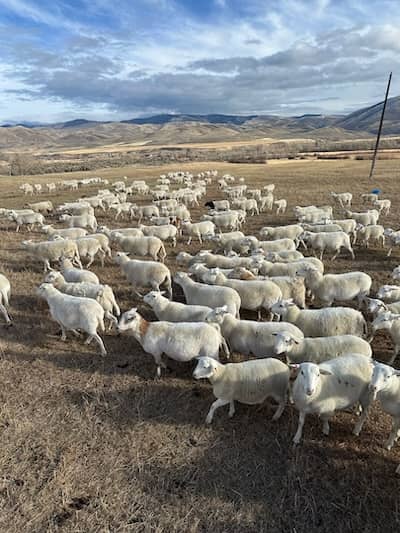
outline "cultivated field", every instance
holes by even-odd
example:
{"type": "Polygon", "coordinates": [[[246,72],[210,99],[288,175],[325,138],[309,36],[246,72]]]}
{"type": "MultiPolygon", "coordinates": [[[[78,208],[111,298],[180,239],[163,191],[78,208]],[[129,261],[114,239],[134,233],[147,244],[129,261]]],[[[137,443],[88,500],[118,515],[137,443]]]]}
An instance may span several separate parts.
{"type": "MultiPolygon", "coordinates": [[[[0,325],[0,532],[201,532],[381,532],[400,531],[399,480],[394,471],[400,460],[400,446],[387,453],[383,446],[390,429],[390,419],[374,407],[359,439],[351,435],[355,415],[345,412],[334,417],[329,438],[321,434],[321,422],[310,415],[305,424],[302,444],[294,448],[291,441],[297,425],[297,412],[288,406],[279,422],[271,422],[272,406],[250,407],[238,404],[234,419],[228,419],[226,407],[218,411],[210,428],[203,423],[213,397],[210,385],[192,380],[193,364],[170,363],[170,370],[155,381],[155,365],[132,338],[111,334],[103,337],[109,356],[101,359],[93,342],[90,347],[70,337],[67,343],[60,342],[57,325],[50,320],[47,305],[35,296],[35,289],[43,278],[42,265],[31,260],[18,247],[27,236],[0,222],[0,268],[12,283],[11,313],[15,324],[10,329],[0,325]]],[[[378,161],[374,182],[368,182],[369,161],[298,161],[272,165],[189,164],[181,168],[195,172],[212,168],[246,178],[250,186],[276,183],[275,198],[288,198],[288,215],[278,217],[267,213],[249,218],[244,231],[254,233],[263,225],[291,222],[291,207],[297,204],[327,204],[330,191],[351,191],[356,199],[354,210],[362,210],[358,195],[378,186],[392,202],[392,214],[382,220],[385,226],[399,229],[400,177],[397,161],[378,161]]],[[[400,250],[395,250],[390,259],[382,249],[363,250],[355,246],[356,261],[341,255],[333,265],[325,261],[327,272],[364,270],[374,278],[373,290],[383,283],[392,283],[390,273],[400,262],[400,250]]],[[[11,178],[0,177],[0,207],[22,207],[26,200],[17,186],[24,182],[43,183],[90,175],[94,172],[11,178]]],[[[92,267],[102,281],[112,286],[123,311],[135,306],[150,320],[153,316],[133,294],[118,268],[108,262],[103,269],[96,262],[92,267]]],[[[95,171],[103,178],[147,178],[150,185],[161,172],[181,169],[173,167],[129,168],[95,171]]],[[[373,343],[375,358],[386,361],[393,346],[387,336],[379,333],[373,343]]],[[[39,196],[57,203],[97,191],[96,186],[78,191],[39,196]]],[[[167,265],[175,272],[175,256],[180,250],[199,251],[197,242],[188,248],[181,240],[175,250],[168,245],[167,265]]],[[[118,224],[100,214],[99,224],[129,226],[129,221],[118,224]]],[[[222,196],[214,185],[208,188],[208,198],[217,199],[222,196]]],[[[182,293],[174,286],[174,299],[182,300],[182,293]]],[[[203,208],[191,211],[196,221],[203,208]]]]}

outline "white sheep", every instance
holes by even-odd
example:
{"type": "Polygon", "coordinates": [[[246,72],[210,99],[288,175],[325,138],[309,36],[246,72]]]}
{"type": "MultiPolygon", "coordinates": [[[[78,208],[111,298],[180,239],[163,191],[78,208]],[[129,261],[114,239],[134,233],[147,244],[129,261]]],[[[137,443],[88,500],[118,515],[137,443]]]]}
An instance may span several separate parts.
{"type": "Polygon", "coordinates": [[[353,195],[352,194],[348,192],[340,193],[331,192],[331,195],[336,202],[343,208],[345,206],[350,207],[351,205],[353,195]]]}
{"type": "Polygon", "coordinates": [[[149,236],[158,237],[160,240],[165,241],[171,239],[173,247],[177,246],[176,245],[176,239],[178,230],[176,226],[171,224],[166,224],[164,225],[159,225],[149,226],[139,225],[138,227],[142,232],[144,236],[149,236]]]}
{"type": "Polygon", "coordinates": [[[207,424],[211,423],[216,409],[225,405],[229,404],[229,417],[233,416],[235,412],[234,402],[238,401],[242,403],[251,405],[260,404],[270,397],[279,404],[273,416],[273,420],[278,420],[284,411],[289,383],[290,372],[286,365],[277,359],[272,358],[255,360],[238,363],[229,363],[224,365],[209,357],[200,357],[193,374],[194,379],[208,379],[213,387],[213,393],[216,399],[211,406],[206,419],[207,424]]]}
{"type": "Polygon", "coordinates": [[[74,296],[90,298],[96,300],[102,307],[105,313],[105,317],[113,324],[117,325],[117,320],[113,313],[114,311],[116,316],[120,316],[120,309],[115,299],[114,293],[109,285],[104,285],[87,282],[67,282],[62,274],[56,271],[52,271],[45,277],[45,283],[50,283],[62,293],[74,296]]]}
{"type": "Polygon", "coordinates": [[[209,251],[201,251],[194,256],[193,256],[185,252],[180,252],[176,257],[177,264],[183,266],[190,266],[196,263],[202,263],[211,268],[215,267],[226,268],[234,268],[238,266],[251,266],[254,260],[252,257],[239,257],[237,254],[233,253],[228,256],[214,254],[209,251]]]}
{"type": "Polygon", "coordinates": [[[274,276],[296,276],[298,271],[303,267],[312,266],[316,268],[322,273],[324,270],[324,264],[318,259],[313,257],[309,257],[291,262],[275,262],[275,263],[263,260],[256,257],[252,257],[249,267],[257,270],[260,275],[273,277],[274,276]]]}
{"type": "Polygon", "coordinates": [[[388,365],[374,361],[371,380],[369,388],[372,393],[372,400],[378,400],[383,411],[391,416],[393,420],[392,429],[385,446],[389,451],[400,436],[400,371],[388,365]]]}
{"type": "Polygon", "coordinates": [[[67,295],[62,293],[49,283],[42,283],[37,291],[38,295],[46,300],[49,306],[52,318],[60,325],[62,331],[61,340],[66,341],[66,332],[70,330],[76,334],[78,329],[89,334],[85,344],[89,344],[94,339],[98,344],[101,351],[101,355],[106,356],[106,351],[102,340],[97,333],[99,327],[101,331],[105,331],[104,322],[104,311],[101,305],[96,301],[92,299],[67,295]]]}
{"type": "Polygon", "coordinates": [[[386,239],[386,241],[389,245],[389,249],[387,254],[388,258],[391,255],[393,247],[399,245],[400,243],[400,230],[396,231],[395,231],[391,228],[386,228],[384,231],[384,235],[386,239]]]}
{"type": "Polygon", "coordinates": [[[353,260],[355,259],[354,252],[351,246],[349,235],[341,231],[339,232],[321,233],[304,232],[302,236],[303,241],[314,251],[320,253],[320,260],[322,260],[325,251],[329,251],[333,252],[332,261],[336,259],[342,248],[346,249],[350,253],[353,260]]]}
{"type": "Polygon", "coordinates": [[[100,226],[97,231],[107,236],[111,242],[115,242],[117,239],[117,234],[121,234],[125,236],[139,237],[143,236],[143,232],[137,228],[120,228],[111,230],[106,226],[100,226]]]}
{"type": "Polygon", "coordinates": [[[34,225],[44,226],[45,221],[44,216],[40,213],[18,213],[12,209],[8,217],[16,223],[16,231],[17,233],[22,225],[26,225],[29,231],[31,231],[34,225]]]}
{"type": "Polygon", "coordinates": [[[200,243],[202,244],[202,238],[206,235],[215,235],[215,224],[211,221],[205,220],[200,222],[195,223],[191,223],[187,221],[183,222],[181,226],[183,235],[188,235],[189,237],[187,244],[190,244],[193,237],[197,237],[200,243]]]}
{"type": "Polygon", "coordinates": [[[4,274],[0,274],[0,312],[3,316],[5,320],[7,325],[10,325],[12,321],[8,313],[7,308],[9,307],[9,303],[11,292],[11,286],[9,281],[4,274]]]}
{"type": "Polygon", "coordinates": [[[284,330],[279,332],[274,333],[274,339],[273,353],[277,355],[285,354],[288,363],[293,363],[312,362],[318,364],[336,357],[350,353],[357,353],[368,357],[372,357],[372,350],[370,344],[365,340],[353,335],[343,335],[324,337],[310,337],[298,338],[288,331],[284,330]]]}
{"type": "Polygon", "coordinates": [[[167,255],[163,242],[158,237],[148,236],[137,237],[125,236],[123,234],[117,233],[115,236],[115,242],[121,247],[124,252],[142,257],[149,256],[156,262],[159,258],[162,263],[167,255]]]}
{"type": "Polygon", "coordinates": [[[259,320],[261,319],[261,315],[262,309],[269,312],[272,306],[282,298],[282,293],[280,288],[270,280],[249,280],[229,279],[217,268],[211,270],[203,276],[204,281],[213,285],[223,286],[232,288],[239,294],[241,301],[241,308],[248,310],[257,311],[259,320]]]}
{"type": "Polygon", "coordinates": [[[342,231],[342,227],[340,225],[332,223],[318,224],[310,224],[302,223],[303,231],[309,231],[313,233],[327,233],[338,232],[342,231]]]}
{"type": "Polygon", "coordinates": [[[229,351],[218,327],[200,322],[185,322],[175,323],[163,321],[149,323],[137,312],[136,307],[132,309],[122,314],[118,324],[118,331],[130,334],[139,342],[145,352],[152,355],[157,366],[157,376],[161,377],[161,368],[166,366],[162,359],[163,354],[177,361],[184,362],[206,355],[218,360],[220,348],[224,350],[226,356],[229,356],[229,351]]]}
{"type": "Polygon", "coordinates": [[[285,199],[278,199],[280,200],[276,200],[273,202],[276,207],[277,207],[276,214],[284,214],[286,210],[287,206],[287,200],[285,199]]]}
{"type": "Polygon", "coordinates": [[[292,324],[283,322],[261,322],[250,320],[240,320],[236,318],[229,313],[226,306],[214,308],[206,318],[206,322],[211,323],[216,323],[220,326],[222,334],[233,352],[237,352],[243,355],[259,357],[267,357],[273,355],[274,339],[273,334],[284,331],[288,331],[297,338],[302,338],[303,335],[300,329],[292,324]]]}
{"type": "Polygon", "coordinates": [[[287,238],[292,240],[297,241],[304,230],[300,224],[292,224],[292,225],[273,227],[269,226],[265,226],[260,229],[259,233],[262,238],[268,240],[284,239],[287,238]]]}
{"type": "Polygon", "coordinates": [[[288,263],[300,260],[305,258],[302,253],[296,250],[280,250],[282,251],[269,252],[265,254],[266,261],[271,262],[277,262],[288,263]]]}
{"type": "Polygon", "coordinates": [[[364,225],[377,224],[379,218],[379,214],[378,210],[374,209],[366,212],[352,212],[348,210],[344,211],[347,218],[352,218],[357,222],[364,225]]]}
{"type": "Polygon", "coordinates": [[[160,286],[164,285],[170,299],[172,296],[172,292],[171,275],[168,267],[161,263],[154,261],[146,261],[129,259],[128,255],[122,252],[117,252],[115,259],[115,263],[119,265],[126,278],[133,287],[135,293],[141,297],[137,290],[138,287],[145,288],[150,288],[153,290],[160,291],[160,286]]]}
{"type": "Polygon", "coordinates": [[[159,321],[160,320],[171,322],[200,322],[205,321],[206,315],[207,317],[212,310],[209,306],[189,305],[178,302],[170,301],[168,298],[164,297],[162,292],[155,291],[151,291],[143,297],[143,301],[151,307],[159,321]]]}
{"type": "Polygon", "coordinates": [[[73,240],[87,235],[87,230],[83,228],[67,228],[61,229],[55,228],[51,225],[44,225],[41,229],[43,233],[47,234],[50,240],[54,240],[57,235],[64,238],[68,238],[73,240]]]}
{"type": "Polygon", "coordinates": [[[135,216],[138,218],[138,222],[140,225],[140,223],[143,218],[150,218],[154,216],[158,217],[160,214],[158,207],[155,205],[143,205],[145,206],[140,206],[135,208],[134,211],[135,216]]]}
{"type": "Polygon", "coordinates": [[[259,206],[259,212],[263,212],[267,209],[271,211],[273,209],[274,197],[272,193],[268,193],[260,198],[258,206],[259,206]]]}
{"type": "Polygon", "coordinates": [[[25,206],[31,209],[35,212],[38,212],[46,214],[50,214],[53,210],[53,205],[51,201],[41,201],[43,202],[29,203],[25,206]]]}
{"type": "Polygon", "coordinates": [[[357,436],[360,432],[369,406],[369,399],[368,386],[371,379],[372,371],[371,360],[363,355],[357,354],[347,354],[322,363],[318,365],[311,362],[307,362],[290,366],[298,372],[292,388],[292,398],[295,406],[299,413],[299,421],[297,430],[293,440],[296,445],[300,442],[306,414],[318,414],[323,420],[323,430],[324,435],[329,435],[329,420],[337,410],[347,409],[359,403],[362,408],[362,415],[355,425],[353,433],[357,436]]]}
{"type": "Polygon", "coordinates": [[[310,337],[325,337],[329,336],[350,334],[362,337],[366,330],[366,323],[362,314],[358,311],[351,308],[340,307],[319,309],[313,309],[301,310],[290,300],[281,300],[272,306],[271,312],[282,317],[282,320],[292,323],[299,327],[305,336],[310,337]]]}
{"type": "Polygon", "coordinates": [[[376,295],[378,299],[380,299],[386,303],[393,303],[399,301],[400,301],[400,286],[394,285],[383,285],[378,290],[376,295]]]}
{"type": "Polygon", "coordinates": [[[70,259],[63,257],[59,260],[61,272],[65,280],[69,282],[83,282],[90,283],[99,284],[99,280],[96,274],[88,270],[83,269],[74,267],[70,259]]]}
{"type": "Polygon", "coordinates": [[[51,241],[33,242],[29,240],[26,241],[22,241],[21,245],[27,252],[29,254],[36,259],[43,261],[44,265],[44,271],[50,270],[50,263],[58,261],[64,257],[76,262],[82,268],[78,248],[76,242],[68,239],[60,239],[62,240],[51,241]]]}
{"type": "Polygon", "coordinates": [[[353,237],[352,244],[354,244],[355,243],[357,235],[356,230],[357,223],[354,219],[350,218],[348,219],[335,219],[331,220],[331,224],[337,225],[341,227],[341,230],[349,235],[353,237]]]}
{"type": "Polygon", "coordinates": [[[247,237],[244,241],[245,245],[249,246],[251,252],[260,251],[264,254],[271,252],[288,251],[294,251],[296,248],[296,244],[292,239],[286,238],[279,239],[268,241],[259,241],[254,237],[247,237]]]}
{"type": "Polygon", "coordinates": [[[388,199],[377,199],[373,202],[373,206],[383,215],[388,215],[390,211],[391,205],[391,201],[388,199]]]}
{"type": "Polygon", "coordinates": [[[367,249],[371,240],[372,241],[382,246],[383,247],[385,243],[384,227],[381,225],[372,225],[372,224],[364,226],[358,223],[357,228],[357,238],[359,238],[360,244],[364,244],[367,249]]]}
{"type": "Polygon", "coordinates": [[[65,221],[69,228],[75,227],[88,228],[94,233],[97,229],[97,222],[96,217],[92,214],[71,215],[67,214],[60,215],[60,221],[65,221]]]}
{"type": "Polygon", "coordinates": [[[400,350],[400,314],[396,314],[389,311],[385,311],[378,314],[375,318],[372,323],[372,336],[379,330],[386,330],[389,334],[394,344],[394,349],[393,354],[389,362],[390,366],[394,362],[400,350]]]}
{"type": "Polygon", "coordinates": [[[196,282],[190,279],[189,275],[183,272],[177,272],[173,278],[174,282],[180,286],[184,293],[187,304],[208,306],[212,308],[221,307],[226,305],[229,313],[238,318],[241,304],[241,299],[237,291],[229,287],[215,286],[211,286],[196,282]]]}
{"type": "Polygon", "coordinates": [[[357,271],[338,274],[322,274],[316,269],[311,266],[299,269],[297,275],[304,277],[307,288],[311,290],[313,297],[317,300],[319,304],[325,307],[330,307],[334,302],[341,301],[348,301],[357,298],[359,306],[360,307],[365,297],[369,295],[372,283],[371,277],[364,272],[357,271]]]}

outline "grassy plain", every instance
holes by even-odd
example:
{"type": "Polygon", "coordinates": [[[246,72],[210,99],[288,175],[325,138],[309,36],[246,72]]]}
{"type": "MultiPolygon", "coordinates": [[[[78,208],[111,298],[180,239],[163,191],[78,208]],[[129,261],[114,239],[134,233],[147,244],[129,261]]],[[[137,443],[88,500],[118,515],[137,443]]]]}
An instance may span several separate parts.
{"type": "MultiPolygon", "coordinates": [[[[0,222],[0,267],[12,283],[11,313],[15,324],[10,329],[0,325],[0,531],[9,532],[217,532],[388,532],[400,529],[399,481],[393,472],[400,461],[399,446],[388,453],[382,448],[390,427],[390,419],[375,407],[359,439],[351,434],[355,416],[345,412],[334,417],[329,438],[322,436],[319,419],[307,418],[303,443],[294,449],[291,442],[297,423],[297,413],[289,406],[278,423],[271,422],[272,406],[252,407],[238,405],[235,417],[230,421],[224,408],[217,412],[212,428],[203,423],[213,396],[209,385],[191,379],[192,364],[179,365],[171,361],[169,371],[159,380],[154,380],[155,368],[152,358],[144,353],[134,340],[114,333],[104,337],[108,355],[104,360],[96,352],[95,346],[86,346],[79,340],[60,341],[56,324],[50,320],[47,306],[35,296],[35,289],[43,278],[42,266],[20,251],[20,241],[28,236],[0,222]]],[[[210,168],[244,177],[251,187],[275,182],[277,198],[288,198],[289,210],[283,217],[268,213],[249,218],[245,231],[255,234],[262,225],[292,222],[292,206],[330,203],[329,191],[350,191],[355,195],[355,210],[362,210],[359,195],[377,186],[393,203],[392,213],[384,219],[384,225],[399,229],[399,171],[397,161],[378,161],[374,182],[368,182],[369,161],[296,161],[269,165],[188,164],[182,168],[196,172],[210,168]]],[[[180,168],[168,167],[104,169],[100,171],[24,177],[0,177],[0,207],[22,207],[27,200],[17,188],[22,182],[42,183],[96,174],[111,180],[127,175],[128,180],[146,178],[151,185],[160,173],[180,168]]],[[[375,290],[381,283],[391,283],[390,271],[400,262],[398,249],[389,259],[381,248],[361,249],[357,245],[355,262],[343,255],[333,264],[326,260],[327,271],[364,270],[373,276],[375,290]]],[[[135,306],[149,319],[155,318],[132,293],[117,267],[108,262],[104,268],[95,263],[93,270],[113,288],[123,311],[135,306]]],[[[388,360],[392,346],[388,337],[380,333],[373,342],[374,355],[380,360],[388,360]]],[[[93,187],[76,192],[60,192],[40,197],[58,203],[97,191],[93,187]]],[[[168,245],[168,266],[175,272],[175,255],[188,247],[181,241],[175,250],[168,245]]],[[[213,184],[206,197],[217,199],[222,196],[213,184]]],[[[116,223],[101,215],[98,221],[116,228],[116,223]]],[[[174,287],[174,298],[182,300],[182,293],[174,287]]],[[[193,210],[194,220],[203,212],[202,208],[193,210]]],[[[197,243],[188,248],[193,252],[201,248],[197,243]]]]}

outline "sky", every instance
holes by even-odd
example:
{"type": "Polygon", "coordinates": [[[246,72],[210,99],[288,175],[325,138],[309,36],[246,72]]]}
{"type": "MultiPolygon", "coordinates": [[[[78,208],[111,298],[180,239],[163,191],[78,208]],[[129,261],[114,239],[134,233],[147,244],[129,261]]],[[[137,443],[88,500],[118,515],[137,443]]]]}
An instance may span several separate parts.
{"type": "Polygon", "coordinates": [[[0,0],[0,123],[11,121],[55,122],[81,118],[96,120],[119,120],[165,113],[271,114],[289,116],[309,113],[342,114],[382,101],[389,72],[393,70],[391,95],[400,94],[400,0],[84,0],[0,0]]]}

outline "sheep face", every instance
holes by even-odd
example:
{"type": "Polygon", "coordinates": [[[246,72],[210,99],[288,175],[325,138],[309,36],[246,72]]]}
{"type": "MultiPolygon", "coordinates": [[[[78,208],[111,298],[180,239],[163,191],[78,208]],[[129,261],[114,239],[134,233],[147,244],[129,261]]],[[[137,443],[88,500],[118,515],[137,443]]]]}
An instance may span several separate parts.
{"type": "Polygon", "coordinates": [[[60,278],[61,274],[60,273],[55,271],[52,271],[48,273],[45,278],[45,283],[49,283],[53,284],[57,282],[60,278]]]}
{"type": "Polygon", "coordinates": [[[321,368],[317,364],[305,362],[298,365],[290,365],[290,367],[298,371],[296,382],[298,383],[305,394],[310,397],[314,395],[319,388],[320,380],[320,375],[331,375],[331,372],[321,368]]]}
{"type": "Polygon", "coordinates": [[[193,373],[193,377],[196,379],[200,379],[211,378],[214,374],[217,369],[217,364],[215,360],[209,357],[199,357],[197,365],[193,373]]]}
{"type": "Polygon", "coordinates": [[[159,300],[163,293],[162,292],[154,291],[150,291],[150,292],[146,294],[143,298],[143,301],[151,307],[159,300]]]}
{"type": "Polygon", "coordinates": [[[126,262],[129,258],[128,259],[128,254],[123,252],[117,252],[114,258],[114,262],[119,265],[120,265],[126,262]]]}
{"type": "Polygon", "coordinates": [[[372,298],[367,298],[365,299],[367,306],[367,311],[368,311],[373,314],[377,314],[383,310],[387,309],[386,305],[381,300],[372,298]]]}
{"type": "Polygon", "coordinates": [[[53,290],[53,286],[49,283],[42,283],[38,288],[36,291],[36,294],[40,297],[44,299],[46,299],[48,294],[53,290]]]}
{"type": "Polygon", "coordinates": [[[117,327],[117,332],[121,332],[129,330],[136,330],[139,323],[140,317],[137,313],[137,308],[133,308],[121,315],[117,327]]]}
{"type": "Polygon", "coordinates": [[[392,379],[394,377],[400,376],[400,371],[397,370],[388,365],[380,363],[375,362],[373,365],[373,371],[371,381],[369,385],[369,389],[372,393],[373,397],[373,400],[375,400],[378,392],[385,390],[389,386],[392,379]]]}
{"type": "Polygon", "coordinates": [[[374,332],[380,329],[389,329],[392,327],[394,319],[400,318],[400,315],[398,315],[388,312],[385,312],[381,313],[376,317],[372,323],[372,329],[374,332]]]}
{"type": "Polygon", "coordinates": [[[188,279],[189,277],[189,275],[184,272],[179,271],[174,274],[173,279],[174,282],[180,284],[178,283],[188,279]]]}
{"type": "Polygon", "coordinates": [[[279,354],[290,352],[294,344],[299,344],[300,340],[296,339],[288,333],[282,332],[277,333],[271,333],[274,337],[274,343],[273,348],[276,355],[281,355],[279,354]]]}
{"type": "Polygon", "coordinates": [[[271,306],[271,313],[280,315],[284,313],[284,311],[290,307],[295,306],[293,299],[282,299],[275,303],[271,306]]]}
{"type": "Polygon", "coordinates": [[[390,298],[393,291],[395,291],[399,290],[399,286],[384,285],[378,290],[377,294],[377,298],[379,299],[390,298]]]}

